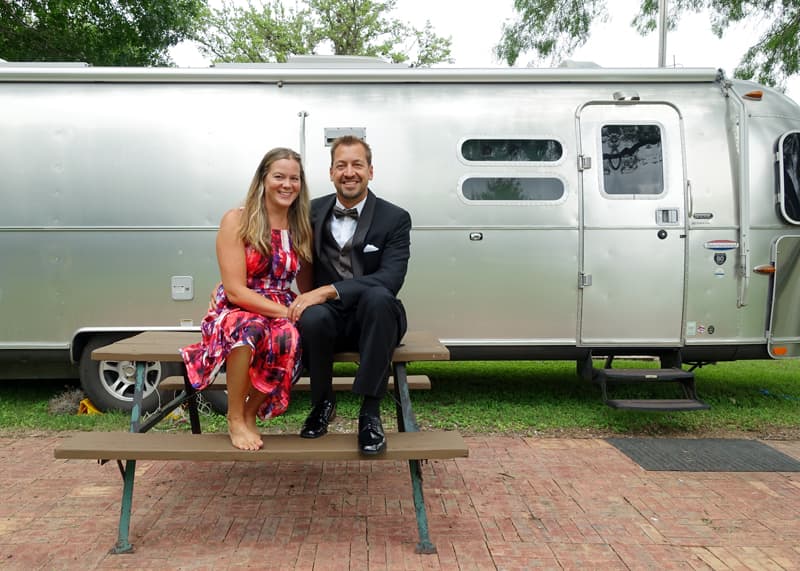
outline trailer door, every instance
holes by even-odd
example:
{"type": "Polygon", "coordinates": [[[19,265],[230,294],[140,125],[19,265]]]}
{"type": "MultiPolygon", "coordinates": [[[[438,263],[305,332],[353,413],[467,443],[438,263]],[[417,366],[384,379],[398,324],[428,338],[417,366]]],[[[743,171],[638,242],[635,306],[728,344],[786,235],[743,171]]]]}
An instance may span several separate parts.
{"type": "Polygon", "coordinates": [[[580,341],[583,346],[617,345],[677,346],[681,342],[685,263],[685,184],[680,116],[670,105],[635,102],[625,102],[620,104],[587,104],[579,111],[580,152],[579,163],[582,179],[581,255],[579,326],[580,341]]]}

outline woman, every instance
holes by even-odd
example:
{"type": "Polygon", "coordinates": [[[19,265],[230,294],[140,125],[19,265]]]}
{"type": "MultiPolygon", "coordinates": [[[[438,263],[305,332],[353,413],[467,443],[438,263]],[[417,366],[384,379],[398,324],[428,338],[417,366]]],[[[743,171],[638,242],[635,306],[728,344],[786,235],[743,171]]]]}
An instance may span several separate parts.
{"type": "Polygon", "coordinates": [[[233,446],[245,450],[257,450],[263,446],[255,418],[267,419],[283,414],[288,406],[290,389],[300,370],[300,347],[298,331],[288,315],[288,306],[295,297],[290,287],[303,262],[311,260],[311,229],[309,219],[309,195],[300,155],[289,149],[277,148],[269,151],[262,159],[254,175],[243,207],[228,210],[222,218],[216,241],[216,251],[222,280],[213,296],[211,306],[201,325],[202,342],[180,349],[192,385],[200,390],[210,383],[225,363],[228,389],[228,429],[233,446]]]}

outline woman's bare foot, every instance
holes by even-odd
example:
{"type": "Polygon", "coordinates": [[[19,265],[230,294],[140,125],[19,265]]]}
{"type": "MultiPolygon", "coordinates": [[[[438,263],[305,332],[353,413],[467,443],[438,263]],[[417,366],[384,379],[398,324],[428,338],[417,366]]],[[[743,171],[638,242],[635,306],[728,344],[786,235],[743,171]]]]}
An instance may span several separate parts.
{"type": "Polygon", "coordinates": [[[252,431],[248,426],[244,419],[234,419],[228,418],[228,430],[233,446],[239,449],[255,451],[260,449],[263,445],[263,441],[257,431],[252,431]]]}
{"type": "Polygon", "coordinates": [[[258,436],[260,445],[264,445],[262,441],[261,443],[260,432],[256,422],[257,416],[256,414],[250,414],[249,411],[245,410],[245,423],[249,430],[254,434],[258,436]]]}
{"type": "Polygon", "coordinates": [[[243,410],[243,418],[245,424],[252,434],[256,436],[258,440],[259,448],[263,447],[263,442],[261,438],[260,431],[256,422],[259,409],[264,400],[264,395],[251,388],[246,398],[243,410]]]}

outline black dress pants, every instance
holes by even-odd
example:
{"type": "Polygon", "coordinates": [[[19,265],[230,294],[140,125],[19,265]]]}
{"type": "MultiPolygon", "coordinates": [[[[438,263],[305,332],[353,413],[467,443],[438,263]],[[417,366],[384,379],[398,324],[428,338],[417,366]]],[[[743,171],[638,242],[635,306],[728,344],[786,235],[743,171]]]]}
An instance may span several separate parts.
{"type": "Polygon", "coordinates": [[[358,351],[361,358],[352,389],[354,393],[364,396],[383,397],[386,391],[388,377],[391,367],[391,357],[406,331],[407,325],[405,311],[400,301],[385,287],[373,287],[364,291],[355,307],[345,310],[340,301],[335,300],[306,308],[298,322],[303,352],[303,362],[310,375],[312,404],[316,404],[325,399],[335,400],[332,388],[333,358],[335,353],[341,351],[358,351]]]}

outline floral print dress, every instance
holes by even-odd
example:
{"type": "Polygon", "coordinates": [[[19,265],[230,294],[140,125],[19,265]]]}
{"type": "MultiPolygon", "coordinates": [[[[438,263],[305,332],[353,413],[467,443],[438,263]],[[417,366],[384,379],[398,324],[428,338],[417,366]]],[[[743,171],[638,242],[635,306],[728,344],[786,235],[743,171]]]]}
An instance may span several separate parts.
{"type": "MultiPolygon", "coordinates": [[[[294,324],[285,318],[274,318],[247,311],[229,302],[221,282],[214,293],[211,305],[201,324],[202,341],[180,349],[192,387],[203,389],[215,379],[231,350],[245,344],[253,348],[249,376],[253,387],[268,396],[258,412],[259,419],[268,419],[284,413],[289,405],[291,385],[298,379],[301,368],[301,351],[299,334],[294,324]]],[[[292,248],[289,230],[272,229],[271,234],[272,255],[268,258],[247,244],[246,253],[247,287],[271,300],[288,307],[295,297],[290,287],[300,267],[299,258],[292,248]]]]}

